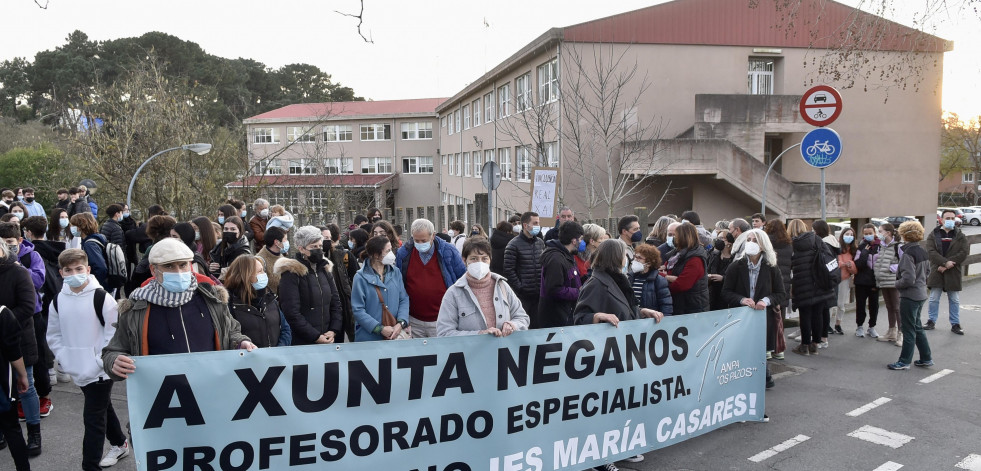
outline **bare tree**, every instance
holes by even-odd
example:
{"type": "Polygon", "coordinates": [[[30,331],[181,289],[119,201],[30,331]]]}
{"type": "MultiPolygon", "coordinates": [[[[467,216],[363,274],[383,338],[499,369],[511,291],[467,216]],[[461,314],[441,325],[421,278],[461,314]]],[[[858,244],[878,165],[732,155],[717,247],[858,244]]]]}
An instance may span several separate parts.
{"type": "MultiPolygon", "coordinates": [[[[941,181],[951,173],[959,171],[973,172],[975,180],[971,185],[970,193],[977,194],[977,188],[973,186],[978,183],[977,179],[981,172],[981,116],[975,117],[965,121],[956,114],[950,113],[944,118],[941,146],[940,179],[941,181]]],[[[965,199],[969,193],[965,190],[965,199]]]]}

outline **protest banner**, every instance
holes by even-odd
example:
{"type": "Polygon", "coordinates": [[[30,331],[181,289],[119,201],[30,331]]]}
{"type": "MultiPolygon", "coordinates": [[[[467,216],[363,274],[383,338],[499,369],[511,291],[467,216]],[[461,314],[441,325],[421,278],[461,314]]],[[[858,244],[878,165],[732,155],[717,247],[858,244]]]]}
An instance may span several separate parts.
{"type": "Polygon", "coordinates": [[[735,422],[763,419],[765,313],[743,308],[664,318],[659,324],[650,319],[627,322],[519,332],[508,337],[478,336],[215,352],[136,358],[136,372],[126,381],[134,449],[139,470],[370,469],[436,471],[574,470],[609,462],[674,444],[735,422]]]}
{"type": "Polygon", "coordinates": [[[534,167],[532,170],[532,182],[530,203],[529,210],[539,214],[541,226],[546,227],[553,225],[557,215],[556,208],[560,176],[558,168],[540,167],[534,167]]]}

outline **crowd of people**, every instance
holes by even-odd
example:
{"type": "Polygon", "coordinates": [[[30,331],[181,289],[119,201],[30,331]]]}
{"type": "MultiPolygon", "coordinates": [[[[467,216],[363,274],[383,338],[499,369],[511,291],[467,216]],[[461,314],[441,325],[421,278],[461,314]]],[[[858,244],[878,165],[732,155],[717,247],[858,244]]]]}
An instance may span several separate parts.
{"type": "MultiPolygon", "coordinates": [[[[958,318],[960,272],[969,248],[951,213],[943,214],[944,223],[925,237],[920,223],[869,225],[832,234],[826,221],[767,220],[760,214],[720,222],[707,229],[694,211],[660,217],[645,238],[638,216],[622,216],[611,233],[597,224],[580,224],[571,208],[561,208],[555,226],[543,232],[539,215],[529,211],[499,223],[489,237],[481,225],[453,221],[442,231],[426,218],[413,221],[405,234],[374,207],[342,230],[337,224],[294,227],[294,217],[283,207],[258,198],[249,210],[242,201],[230,200],[213,214],[179,222],[158,205],[148,207],[146,221],[136,222],[125,204],[107,205],[100,229],[96,203],[86,188],[58,190],[59,204],[45,215],[31,188],[1,191],[0,255],[0,340],[5,382],[0,393],[0,447],[9,447],[18,470],[30,469],[29,457],[42,453],[41,418],[52,412],[51,383],[74,381],[84,394],[83,470],[111,466],[129,454],[129,445],[110,400],[112,385],[136,371],[135,356],[481,334],[503,336],[529,329],[653,319],[746,305],[766,316],[766,358],[783,359],[786,346],[783,321],[793,309],[800,317],[799,343],[791,352],[817,356],[831,335],[844,333],[840,323],[853,285],[856,299],[856,335],[893,342],[904,347],[891,369],[933,365],[924,330],[935,328],[940,295],[947,292],[953,333],[963,334],[958,318]],[[880,294],[885,302],[890,327],[882,337],[876,331],[880,294]],[[929,321],[920,325],[920,309],[929,300],[929,321]],[[26,441],[17,420],[26,421],[26,441]]],[[[767,367],[766,388],[774,385],[767,367]]],[[[612,462],[597,469],[616,470],[612,462]]]]}

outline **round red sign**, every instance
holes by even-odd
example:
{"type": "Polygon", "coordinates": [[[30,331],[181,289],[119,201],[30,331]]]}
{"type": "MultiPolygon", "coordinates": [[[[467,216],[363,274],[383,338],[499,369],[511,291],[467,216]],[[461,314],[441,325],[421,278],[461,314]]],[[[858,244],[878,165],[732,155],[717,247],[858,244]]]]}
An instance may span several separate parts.
{"type": "Polygon", "coordinates": [[[800,101],[799,108],[801,116],[805,121],[814,126],[823,127],[828,125],[834,121],[840,116],[842,109],[842,101],[840,93],[832,87],[825,85],[820,85],[811,88],[804,93],[800,101]]]}

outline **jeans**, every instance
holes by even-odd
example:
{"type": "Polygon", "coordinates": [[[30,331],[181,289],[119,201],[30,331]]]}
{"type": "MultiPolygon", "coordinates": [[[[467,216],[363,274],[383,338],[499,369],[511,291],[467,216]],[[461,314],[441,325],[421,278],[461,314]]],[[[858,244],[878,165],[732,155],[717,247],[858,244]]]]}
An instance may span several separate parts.
{"type": "Polygon", "coordinates": [[[29,385],[28,390],[24,393],[19,395],[22,405],[23,410],[25,415],[26,423],[31,424],[40,424],[40,404],[38,395],[34,385],[33,366],[27,366],[26,369],[29,385]]]}
{"type": "Polygon", "coordinates": [[[0,431],[5,439],[10,453],[13,459],[17,471],[30,470],[29,458],[25,439],[18,421],[18,417],[16,403],[6,412],[0,412],[0,431]]]}
{"type": "MultiPolygon", "coordinates": [[[[928,312],[929,320],[935,323],[938,319],[940,299],[943,292],[943,288],[931,288],[929,295],[929,301],[928,312]]],[[[959,291],[947,291],[949,310],[949,318],[952,325],[959,325],[959,291]]]]}
{"type": "Polygon", "coordinates": [[[908,364],[912,362],[914,347],[919,351],[919,356],[921,361],[927,361],[932,360],[931,350],[926,336],[922,326],[920,317],[924,301],[920,300],[919,301],[906,298],[900,298],[900,307],[903,341],[901,353],[899,359],[900,362],[908,364]]]}
{"type": "Polygon", "coordinates": [[[83,414],[84,432],[82,444],[82,469],[86,471],[103,469],[99,466],[102,455],[104,442],[107,438],[112,446],[122,446],[126,439],[111,402],[111,393],[113,382],[109,380],[102,380],[82,387],[81,388],[84,398],[83,414]]]}
{"type": "Polygon", "coordinates": [[[876,327],[877,318],[879,309],[878,292],[875,286],[871,286],[855,285],[856,297],[856,323],[859,328],[865,323],[866,317],[866,305],[868,308],[868,312],[869,328],[876,327]]]}

